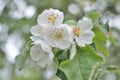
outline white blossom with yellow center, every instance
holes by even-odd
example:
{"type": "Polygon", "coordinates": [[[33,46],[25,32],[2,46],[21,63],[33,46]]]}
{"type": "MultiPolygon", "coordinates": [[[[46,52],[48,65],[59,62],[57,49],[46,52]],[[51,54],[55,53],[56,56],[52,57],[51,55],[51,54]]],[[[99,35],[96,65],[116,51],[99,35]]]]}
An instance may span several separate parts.
{"type": "Polygon", "coordinates": [[[91,44],[92,42],[92,40],[94,36],[94,34],[92,30],[93,25],[91,19],[90,19],[86,17],[82,18],[84,19],[78,21],[77,25],[78,26],[73,29],[73,34],[74,32],[76,42],[78,46],[82,47],[86,45],[84,44],[91,44]]]}
{"type": "Polygon", "coordinates": [[[50,46],[55,47],[62,49],[66,49],[66,48],[70,47],[71,43],[73,39],[72,33],[72,29],[69,25],[65,24],[60,24],[62,25],[55,26],[51,28],[52,27],[48,27],[44,30],[46,31],[43,31],[43,38],[50,46]]]}
{"type": "Polygon", "coordinates": [[[62,24],[64,17],[63,12],[58,11],[60,10],[50,8],[49,10],[44,10],[38,17],[37,21],[39,25],[43,25],[56,26],[62,24]]]}

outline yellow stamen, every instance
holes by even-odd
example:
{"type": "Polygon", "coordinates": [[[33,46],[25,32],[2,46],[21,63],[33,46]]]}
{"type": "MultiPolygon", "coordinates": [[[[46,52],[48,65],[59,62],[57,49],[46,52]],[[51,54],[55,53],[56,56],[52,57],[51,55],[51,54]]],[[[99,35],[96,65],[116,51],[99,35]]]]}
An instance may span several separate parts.
{"type": "Polygon", "coordinates": [[[63,29],[59,29],[55,28],[53,31],[54,38],[55,40],[59,40],[63,38],[63,34],[62,34],[64,30],[63,29]]]}
{"type": "Polygon", "coordinates": [[[58,15],[54,14],[51,14],[48,18],[48,23],[52,23],[54,26],[56,19],[57,21],[58,15]]]}
{"type": "Polygon", "coordinates": [[[73,29],[73,33],[78,36],[82,33],[81,32],[80,27],[76,27],[78,28],[73,29]]]}
{"type": "Polygon", "coordinates": [[[63,36],[62,37],[62,32],[55,32],[55,35],[54,36],[56,40],[58,40],[62,38],[63,36]]]}

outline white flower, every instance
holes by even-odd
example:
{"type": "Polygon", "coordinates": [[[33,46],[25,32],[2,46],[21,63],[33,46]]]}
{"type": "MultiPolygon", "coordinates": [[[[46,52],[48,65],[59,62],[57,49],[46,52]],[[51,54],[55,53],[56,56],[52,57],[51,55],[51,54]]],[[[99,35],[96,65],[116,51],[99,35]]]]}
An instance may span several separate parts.
{"type": "Polygon", "coordinates": [[[73,29],[73,33],[75,34],[75,37],[76,43],[79,44],[77,45],[82,47],[85,46],[85,44],[91,44],[92,43],[92,39],[94,36],[94,34],[92,30],[93,25],[91,19],[84,17],[83,19],[78,21],[77,27],[73,29]]]}
{"type": "Polygon", "coordinates": [[[52,27],[48,27],[44,30],[46,31],[43,31],[43,38],[47,43],[53,47],[56,47],[61,49],[65,49],[69,47],[70,47],[71,43],[73,39],[72,32],[72,28],[68,26],[70,25],[65,24],[60,24],[62,25],[55,26],[51,28],[52,27]]]}
{"type": "Polygon", "coordinates": [[[45,66],[50,64],[52,61],[54,56],[52,50],[51,49],[44,41],[40,40],[41,41],[35,41],[34,43],[35,45],[31,48],[30,53],[32,60],[36,61],[38,65],[42,66],[40,67],[45,67],[45,66]]]}
{"type": "Polygon", "coordinates": [[[37,21],[39,25],[43,25],[56,26],[62,24],[64,17],[63,12],[60,12],[60,11],[56,9],[51,9],[51,8],[48,10],[44,10],[38,17],[37,21]]]}

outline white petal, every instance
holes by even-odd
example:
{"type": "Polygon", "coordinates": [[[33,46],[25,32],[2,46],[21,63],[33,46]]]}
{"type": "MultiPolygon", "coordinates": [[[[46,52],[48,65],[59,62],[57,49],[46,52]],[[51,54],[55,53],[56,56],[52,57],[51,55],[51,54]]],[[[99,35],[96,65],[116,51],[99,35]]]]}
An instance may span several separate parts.
{"type": "Polygon", "coordinates": [[[36,61],[37,61],[41,58],[45,56],[44,54],[47,54],[41,49],[40,45],[35,45],[31,48],[30,52],[31,58],[36,61]]]}
{"type": "Polygon", "coordinates": [[[29,38],[33,41],[41,40],[43,38],[40,36],[32,36],[29,38]]]}
{"type": "Polygon", "coordinates": [[[51,48],[47,43],[48,42],[46,42],[42,40],[37,40],[39,41],[35,41],[34,44],[40,44],[43,51],[46,51],[44,52],[48,53],[50,60],[53,60],[54,56],[54,55],[51,48]]]}
{"type": "Polygon", "coordinates": [[[41,26],[37,25],[36,25],[32,27],[30,31],[32,34],[32,35],[37,36],[41,36],[41,32],[42,30],[41,26]]]}
{"type": "MultiPolygon", "coordinates": [[[[43,45],[40,45],[40,44],[36,44],[31,48],[30,53],[32,59],[36,61],[36,60],[38,65],[40,65],[41,67],[45,67],[46,65],[50,64],[52,61],[53,60],[53,56],[50,58],[51,53],[50,54],[46,52],[42,49],[43,48],[43,45]],[[41,47],[42,46],[42,48],[41,47]]],[[[46,48],[46,51],[47,51],[47,48],[46,48]]],[[[45,46],[44,49],[45,49],[45,46]]],[[[52,55],[53,55],[53,54],[52,55]]]]}
{"type": "Polygon", "coordinates": [[[42,28],[43,29],[48,28],[46,27],[50,27],[50,25],[43,23],[44,24],[39,24],[42,28]]]}
{"type": "Polygon", "coordinates": [[[54,40],[55,42],[53,35],[53,31],[54,27],[50,28],[52,27],[47,27],[43,32],[43,38],[50,46],[55,47],[55,43],[54,40]]]}
{"type": "Polygon", "coordinates": [[[59,40],[56,44],[58,48],[63,49],[69,48],[71,44],[72,43],[68,40],[59,40]]]}
{"type": "Polygon", "coordinates": [[[64,24],[63,24],[59,26],[63,26],[62,27],[64,30],[63,34],[64,38],[65,39],[70,40],[68,41],[73,42],[73,28],[72,30],[71,26],[64,24]]]}
{"type": "Polygon", "coordinates": [[[75,37],[76,42],[78,46],[83,47],[85,46],[85,44],[82,40],[77,37],[75,37]]]}
{"type": "Polygon", "coordinates": [[[91,31],[87,32],[86,32],[80,35],[79,38],[81,40],[86,44],[91,44],[92,42],[93,36],[94,38],[94,33],[91,31]]]}
{"type": "Polygon", "coordinates": [[[94,33],[91,31],[87,32],[86,32],[82,34],[78,37],[76,36],[75,38],[78,45],[82,47],[83,46],[85,46],[85,44],[91,44],[92,42],[93,36],[94,38],[94,33]]]}
{"type": "Polygon", "coordinates": [[[63,12],[59,12],[61,11],[54,9],[50,9],[48,10],[44,10],[38,17],[37,21],[39,25],[43,24],[47,24],[51,26],[55,26],[61,24],[63,21],[64,17],[63,12]],[[51,18],[51,20],[48,19],[51,18]],[[51,16],[52,15],[54,16],[51,16]]]}
{"type": "Polygon", "coordinates": [[[77,26],[80,27],[81,31],[83,32],[89,30],[91,30],[93,26],[91,19],[89,18],[84,17],[82,20],[79,20],[77,26]]]}
{"type": "Polygon", "coordinates": [[[52,62],[48,57],[50,57],[46,55],[45,57],[44,57],[38,61],[37,60],[37,64],[41,66],[42,67],[44,67],[52,62]]]}

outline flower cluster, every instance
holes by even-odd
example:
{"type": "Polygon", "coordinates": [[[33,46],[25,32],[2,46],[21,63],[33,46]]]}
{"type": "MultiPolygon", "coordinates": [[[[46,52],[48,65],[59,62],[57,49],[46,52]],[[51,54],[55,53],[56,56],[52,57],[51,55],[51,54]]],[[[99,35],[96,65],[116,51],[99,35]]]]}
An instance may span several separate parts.
{"type": "Polygon", "coordinates": [[[74,43],[81,47],[85,46],[86,44],[90,44],[92,43],[92,39],[94,36],[94,32],[93,34],[92,29],[93,25],[91,19],[85,17],[81,20],[78,21],[76,25],[71,25],[63,23],[64,17],[63,11],[62,13],[61,11],[54,9],[48,9],[50,10],[45,10],[38,16],[37,23],[39,23],[31,28],[31,32],[33,36],[31,36],[31,38],[33,42],[34,46],[31,49],[30,54],[32,59],[37,62],[37,64],[43,67],[51,63],[54,57],[54,52],[52,50],[53,48],[57,48],[62,50],[69,49],[72,44],[74,43]]]}

